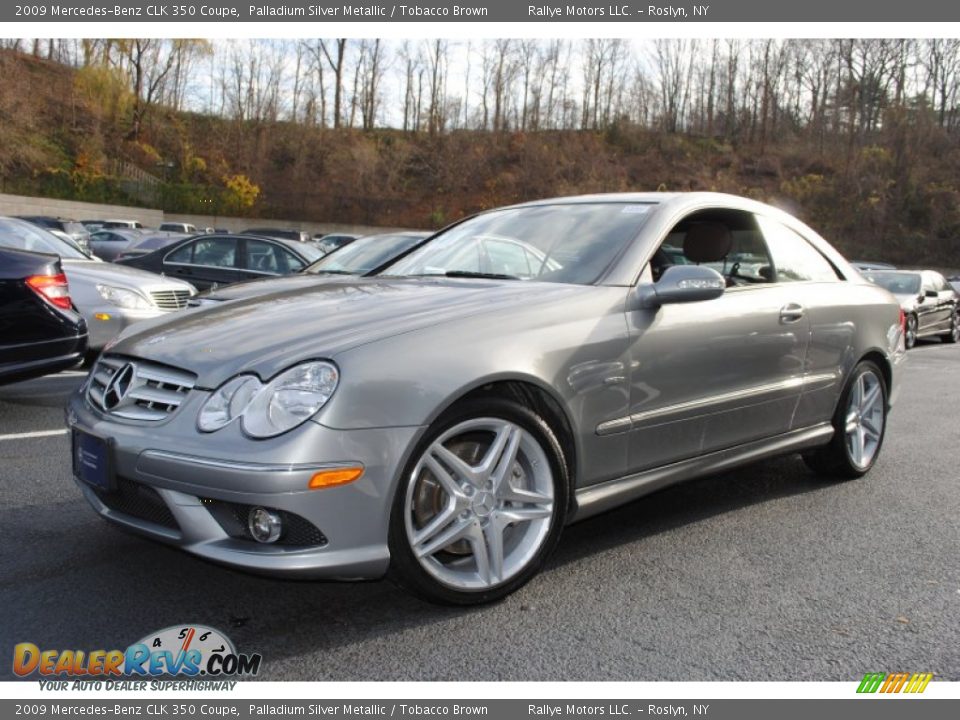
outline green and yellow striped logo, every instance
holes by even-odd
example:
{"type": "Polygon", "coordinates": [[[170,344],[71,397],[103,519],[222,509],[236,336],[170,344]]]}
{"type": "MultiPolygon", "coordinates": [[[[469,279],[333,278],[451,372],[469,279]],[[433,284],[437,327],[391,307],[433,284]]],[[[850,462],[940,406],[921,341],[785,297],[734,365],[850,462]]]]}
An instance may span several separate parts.
{"type": "Polygon", "coordinates": [[[933,673],[866,673],[857,690],[856,693],[923,693],[933,676],[933,673]]]}

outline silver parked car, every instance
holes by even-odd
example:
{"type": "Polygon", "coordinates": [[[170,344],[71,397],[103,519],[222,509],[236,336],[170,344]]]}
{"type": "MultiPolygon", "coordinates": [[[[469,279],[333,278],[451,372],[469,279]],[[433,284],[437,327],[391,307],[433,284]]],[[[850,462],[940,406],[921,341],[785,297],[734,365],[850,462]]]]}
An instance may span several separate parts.
{"type": "Polygon", "coordinates": [[[89,335],[88,352],[93,356],[125,328],[137,322],[165,315],[174,310],[185,308],[196,293],[195,288],[188,283],[136,269],[93,260],[62,240],[43,229],[17,219],[0,217],[0,245],[38,252],[55,254],[61,256],[63,270],[67,277],[74,305],[87,321],[89,335]]]}
{"type": "Polygon", "coordinates": [[[90,248],[96,256],[106,261],[115,261],[120,254],[141,242],[148,236],[142,231],[137,229],[121,228],[105,228],[90,233],[90,248]]]}
{"type": "Polygon", "coordinates": [[[723,194],[654,194],[594,195],[542,201],[482,213],[442,232],[378,276],[220,303],[127,331],[103,356],[67,408],[78,484],[95,511],[108,520],[211,560],[258,572],[301,577],[352,579],[392,575],[411,590],[435,601],[466,604],[495,600],[518,588],[540,568],[566,524],[607,510],[672,483],[783,453],[802,452],[812,470],[829,477],[850,478],[865,474],[877,462],[904,352],[902,315],[890,293],[866,281],[816,233],[786,213],[756,202],[723,194]]]}

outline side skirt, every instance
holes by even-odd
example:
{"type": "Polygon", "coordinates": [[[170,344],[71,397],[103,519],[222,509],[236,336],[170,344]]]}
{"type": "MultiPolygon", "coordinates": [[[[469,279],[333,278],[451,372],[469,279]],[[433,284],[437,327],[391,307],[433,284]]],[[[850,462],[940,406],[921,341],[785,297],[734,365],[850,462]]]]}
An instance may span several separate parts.
{"type": "Polygon", "coordinates": [[[721,472],[765,458],[799,451],[827,444],[833,435],[835,429],[829,422],[704,455],[579,489],[575,492],[575,507],[568,520],[568,524],[593,516],[679,482],[710,474],[721,472]]]}

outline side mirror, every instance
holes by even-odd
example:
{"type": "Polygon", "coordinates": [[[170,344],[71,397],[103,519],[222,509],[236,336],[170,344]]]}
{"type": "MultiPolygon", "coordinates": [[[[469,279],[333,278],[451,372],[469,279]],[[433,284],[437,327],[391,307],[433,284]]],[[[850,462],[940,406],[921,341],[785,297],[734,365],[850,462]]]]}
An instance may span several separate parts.
{"type": "Polygon", "coordinates": [[[711,268],[693,265],[675,265],[667,268],[656,283],[639,285],[635,293],[634,309],[647,308],[655,308],[665,304],[695,302],[710,300],[722,295],[726,287],[726,282],[721,274],[711,268]]]}

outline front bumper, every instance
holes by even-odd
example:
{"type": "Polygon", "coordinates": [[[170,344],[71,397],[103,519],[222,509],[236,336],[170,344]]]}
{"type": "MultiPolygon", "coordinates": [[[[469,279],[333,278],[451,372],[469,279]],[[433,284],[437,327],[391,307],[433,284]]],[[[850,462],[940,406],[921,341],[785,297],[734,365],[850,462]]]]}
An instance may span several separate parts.
{"type": "Polygon", "coordinates": [[[106,520],[209,560],[258,573],[291,577],[334,579],[372,579],[384,576],[389,563],[387,535],[395,484],[406,453],[423,429],[414,427],[336,431],[311,421],[283,436],[267,440],[252,440],[243,436],[235,425],[207,435],[195,430],[196,413],[207,393],[195,390],[170,420],[151,424],[133,424],[111,418],[93,409],[80,393],[71,399],[67,412],[68,426],[112,441],[112,464],[119,488],[110,494],[76,480],[88,502],[106,520]],[[299,533],[294,543],[260,544],[243,534],[244,509],[258,506],[274,509],[316,533],[299,533]],[[306,489],[315,471],[344,464],[363,464],[364,476],[351,484],[319,490],[306,489]]]}
{"type": "Polygon", "coordinates": [[[172,311],[160,309],[127,309],[106,303],[92,308],[85,307],[81,311],[87,323],[89,335],[88,346],[89,350],[99,351],[126,328],[138,322],[165,316],[172,311]]]}

